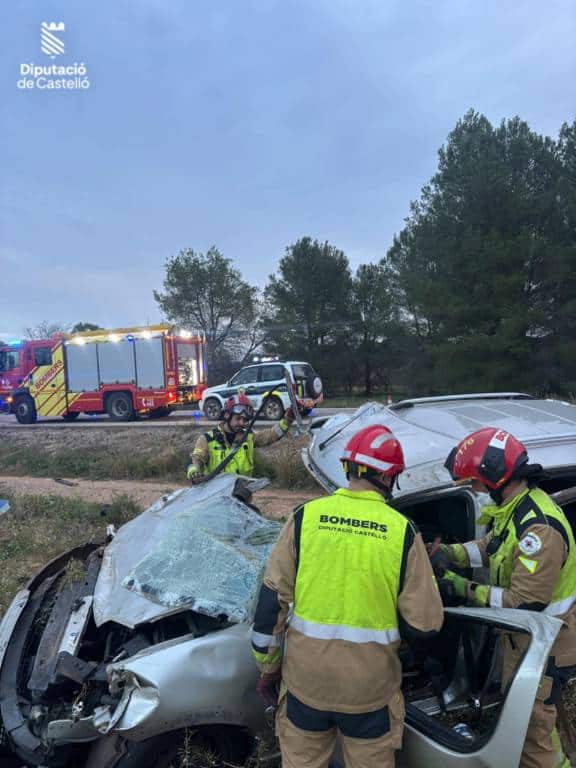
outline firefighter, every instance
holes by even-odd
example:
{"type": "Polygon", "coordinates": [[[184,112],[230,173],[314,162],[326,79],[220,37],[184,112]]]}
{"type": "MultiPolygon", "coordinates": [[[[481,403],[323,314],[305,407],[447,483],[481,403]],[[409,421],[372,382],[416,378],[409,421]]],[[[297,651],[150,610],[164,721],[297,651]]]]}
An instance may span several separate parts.
{"type": "MultiPolygon", "coordinates": [[[[193,484],[202,481],[203,477],[217,467],[244,437],[247,425],[254,415],[254,409],[248,397],[241,393],[228,398],[223,407],[223,421],[214,429],[198,437],[191,455],[191,461],[187,468],[187,477],[193,484]]],[[[272,444],[283,437],[288,431],[294,419],[293,410],[289,407],[280,421],[271,428],[248,434],[241,447],[222,471],[251,477],[254,472],[254,449],[272,444]]]]}
{"type": "MultiPolygon", "coordinates": [[[[473,606],[500,607],[541,611],[564,620],[564,624],[553,647],[540,683],[521,758],[520,768],[567,768],[570,764],[562,753],[556,728],[556,708],[563,686],[576,672],[576,545],[571,527],[563,512],[537,484],[543,473],[541,466],[528,463],[528,454],[523,444],[508,432],[495,428],[485,428],[468,435],[449,455],[445,465],[455,480],[471,481],[473,492],[489,494],[495,505],[483,507],[483,518],[491,521],[490,531],[484,538],[463,544],[443,545],[432,557],[433,562],[446,558],[444,566],[440,563],[441,584],[449,585],[457,596],[473,606]],[[459,568],[488,567],[490,572],[490,585],[478,584],[444,568],[452,564],[459,568]]],[[[502,686],[503,691],[529,642],[520,640],[519,636],[505,635],[503,639],[504,668],[502,686]]]]}
{"type": "Polygon", "coordinates": [[[394,752],[401,746],[404,712],[398,651],[401,638],[410,642],[432,639],[442,626],[443,608],[436,583],[421,536],[407,519],[388,505],[396,479],[405,467],[401,446],[386,426],[374,425],[361,430],[349,440],[341,460],[350,486],[301,505],[284,527],[268,562],[258,601],[252,637],[253,654],[262,673],[256,689],[267,704],[274,705],[281,690],[276,723],[284,768],[324,768],[328,766],[338,731],[341,736],[346,766],[357,768],[388,768],[394,765],[394,752]],[[293,607],[291,619],[287,621],[290,603],[293,607]]]}

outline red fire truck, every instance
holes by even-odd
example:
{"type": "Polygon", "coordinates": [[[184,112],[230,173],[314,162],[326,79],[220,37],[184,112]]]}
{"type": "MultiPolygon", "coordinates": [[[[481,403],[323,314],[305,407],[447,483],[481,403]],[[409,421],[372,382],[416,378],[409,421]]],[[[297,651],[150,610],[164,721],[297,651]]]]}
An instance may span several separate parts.
{"type": "Polygon", "coordinates": [[[75,420],[81,412],[91,415],[107,413],[114,421],[129,421],[141,414],[157,417],[168,416],[178,403],[199,400],[206,384],[203,340],[200,336],[165,325],[93,331],[74,334],[58,334],[50,339],[15,342],[0,346],[0,406],[3,401],[21,424],[34,423],[38,417],[62,417],[66,420],[75,420]]]}

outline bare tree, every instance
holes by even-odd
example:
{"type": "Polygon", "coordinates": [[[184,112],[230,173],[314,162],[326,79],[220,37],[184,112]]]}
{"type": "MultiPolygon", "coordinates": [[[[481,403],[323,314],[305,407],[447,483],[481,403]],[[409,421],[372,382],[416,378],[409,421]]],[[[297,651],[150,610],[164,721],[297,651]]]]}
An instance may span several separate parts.
{"type": "Polygon", "coordinates": [[[65,333],[69,331],[69,327],[57,322],[43,321],[35,326],[26,327],[24,330],[25,336],[29,339],[47,339],[58,333],[65,333]]]}

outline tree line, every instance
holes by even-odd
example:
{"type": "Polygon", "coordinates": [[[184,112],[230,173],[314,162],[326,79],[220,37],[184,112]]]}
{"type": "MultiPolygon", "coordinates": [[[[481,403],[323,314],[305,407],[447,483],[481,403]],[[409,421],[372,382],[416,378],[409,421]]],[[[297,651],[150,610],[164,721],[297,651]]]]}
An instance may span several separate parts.
{"type": "MultiPolygon", "coordinates": [[[[459,120],[438,153],[438,170],[421,191],[387,253],[353,271],[345,253],[337,245],[304,236],[288,246],[263,290],[249,283],[215,245],[204,254],[187,247],[166,260],[163,287],[153,294],[166,320],[202,331],[206,337],[209,383],[219,383],[258,353],[310,361],[323,377],[328,395],[356,392],[367,396],[389,392],[396,396],[507,390],[574,396],[576,392],[576,120],[562,125],[556,139],[535,133],[518,116],[495,125],[472,109],[459,120]]],[[[49,329],[42,327],[27,330],[29,336],[43,335],[49,329]]],[[[81,323],[74,330],[87,330],[95,325],[81,323]]]]}
{"type": "Polygon", "coordinates": [[[187,248],[167,260],[163,289],[153,293],[164,315],[170,320],[205,332],[211,383],[218,383],[257,351],[310,361],[323,376],[329,394],[357,391],[369,396],[376,391],[415,395],[500,390],[521,390],[568,395],[576,393],[576,121],[562,125],[557,140],[537,134],[518,116],[495,125],[472,109],[458,122],[439,151],[437,172],[421,191],[419,200],[412,202],[404,226],[385,255],[352,271],[345,253],[335,245],[304,236],[288,246],[263,291],[247,283],[235,265],[214,246],[203,254],[187,248]]]}

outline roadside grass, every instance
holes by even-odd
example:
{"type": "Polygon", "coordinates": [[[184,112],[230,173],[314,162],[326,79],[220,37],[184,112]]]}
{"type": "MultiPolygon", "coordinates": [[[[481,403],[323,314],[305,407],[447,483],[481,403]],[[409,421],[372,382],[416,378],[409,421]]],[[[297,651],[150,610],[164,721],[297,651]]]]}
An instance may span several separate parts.
{"type": "MultiPolygon", "coordinates": [[[[6,494],[12,508],[0,518],[0,617],[6,609],[17,591],[23,587],[37,570],[56,556],[76,546],[95,540],[104,540],[107,524],[121,525],[140,513],[141,509],[131,497],[123,494],[115,496],[111,504],[104,505],[73,498],[64,498],[57,496],[18,494],[6,494]]],[[[72,568],[68,578],[73,579],[79,577],[72,568]]]]}
{"type": "Polygon", "coordinates": [[[262,453],[256,452],[255,459],[255,477],[267,477],[275,487],[292,490],[301,489],[318,489],[318,486],[303,464],[300,454],[300,450],[291,442],[280,442],[273,453],[262,453]]]}
{"type": "MultiPolygon", "coordinates": [[[[118,448],[103,446],[68,448],[62,447],[48,451],[40,445],[27,445],[19,447],[0,445],[0,475],[60,478],[77,478],[89,480],[159,480],[181,484],[185,482],[185,469],[190,460],[190,447],[158,445],[155,449],[123,446],[118,448]]],[[[317,488],[316,484],[305,469],[300,456],[300,441],[289,439],[273,445],[268,449],[256,451],[256,476],[268,477],[275,487],[287,489],[317,488]]]]}
{"type": "Polygon", "coordinates": [[[0,474],[25,475],[36,477],[74,477],[92,480],[118,480],[122,479],[139,480],[151,479],[181,482],[185,474],[185,468],[189,461],[189,450],[184,448],[164,450],[160,447],[156,454],[126,449],[116,450],[105,447],[63,449],[48,452],[39,447],[23,446],[15,448],[0,445],[0,474]]]}

